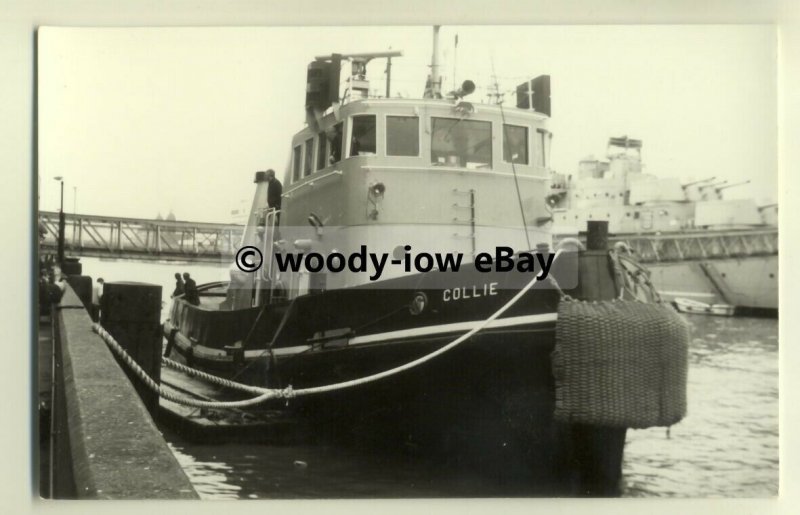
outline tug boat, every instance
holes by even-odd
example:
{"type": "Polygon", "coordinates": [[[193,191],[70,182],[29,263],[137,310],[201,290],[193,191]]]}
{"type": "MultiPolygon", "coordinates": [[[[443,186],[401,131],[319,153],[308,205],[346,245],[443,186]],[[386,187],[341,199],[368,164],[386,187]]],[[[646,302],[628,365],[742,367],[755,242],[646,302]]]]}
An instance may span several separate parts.
{"type": "MultiPolygon", "coordinates": [[[[200,306],[176,297],[163,328],[169,357],[206,372],[260,386],[299,389],[346,385],[288,401],[284,408],[335,434],[352,433],[440,451],[485,471],[501,483],[519,469],[541,495],[617,495],[626,428],[641,424],[557,415],[567,402],[556,378],[565,371],[556,361],[559,317],[581,322],[589,318],[564,316],[565,307],[607,302],[608,314],[594,317],[608,336],[636,324],[613,317],[628,302],[643,306],[655,305],[653,292],[646,286],[646,271],[631,261],[620,262],[608,249],[602,224],[593,225],[588,250],[572,240],[553,248],[550,230],[535,221],[548,214],[550,89],[548,76],[538,77],[518,87],[517,105],[473,104],[464,99],[475,87],[470,80],[449,94],[442,94],[436,47],[438,30],[434,29],[434,60],[423,99],[371,98],[365,67],[371,60],[400,58],[401,52],[319,56],[308,65],[305,126],[291,138],[291,161],[284,175],[281,211],[267,205],[268,174],[256,172],[254,198],[240,247],[259,250],[237,263],[250,263],[258,253],[262,259],[256,273],[232,265],[230,281],[199,286],[200,306]],[[278,263],[290,255],[355,256],[365,250],[391,259],[378,276],[374,267],[365,273],[321,271],[307,260],[295,270],[281,270],[278,263]],[[459,270],[436,267],[418,257],[425,252],[464,256],[459,270]],[[527,269],[521,264],[526,253],[548,257],[552,266],[527,269]],[[481,266],[482,252],[508,265],[511,270],[481,266]],[[339,93],[342,64],[351,64],[344,96],[339,93]],[[407,271],[402,264],[415,258],[424,271],[407,271]],[[397,372],[361,385],[357,381],[389,371],[397,372]]],[[[685,409],[685,341],[680,340],[676,369],[684,382],[675,386],[680,405],[667,416],[666,425],[679,421],[685,409]]],[[[620,370],[638,370],[634,362],[624,358],[620,370]]],[[[603,339],[583,331],[598,348],[603,339]]],[[[578,377],[592,382],[593,367],[578,377]]]]}

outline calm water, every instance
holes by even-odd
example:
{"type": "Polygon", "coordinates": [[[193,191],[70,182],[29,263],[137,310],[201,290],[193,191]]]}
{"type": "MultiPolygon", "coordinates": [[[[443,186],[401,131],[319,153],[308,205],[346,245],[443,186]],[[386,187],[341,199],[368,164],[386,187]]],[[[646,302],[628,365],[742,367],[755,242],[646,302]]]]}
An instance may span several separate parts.
{"type": "MultiPolygon", "coordinates": [[[[778,325],[776,320],[744,318],[740,319],[690,316],[693,339],[690,350],[688,417],[670,429],[660,428],[628,431],[624,465],[625,497],[761,497],[778,495],[778,325]]],[[[463,470],[409,453],[378,452],[333,445],[303,445],[277,446],[254,444],[197,445],[185,443],[173,435],[168,435],[171,447],[203,499],[252,498],[427,497],[435,496],[464,497],[526,494],[523,487],[502,488],[488,483],[477,471],[463,470]]],[[[198,283],[227,279],[227,266],[137,263],[83,259],[85,274],[110,280],[129,280],[156,283],[164,286],[164,300],[168,303],[175,271],[189,271],[198,283]]]]}
{"type": "Polygon", "coordinates": [[[738,319],[692,316],[693,336],[690,358],[687,419],[671,428],[669,439],[664,428],[628,431],[624,471],[628,496],[751,497],[775,496],[778,491],[778,320],[760,319],[738,319]]]}

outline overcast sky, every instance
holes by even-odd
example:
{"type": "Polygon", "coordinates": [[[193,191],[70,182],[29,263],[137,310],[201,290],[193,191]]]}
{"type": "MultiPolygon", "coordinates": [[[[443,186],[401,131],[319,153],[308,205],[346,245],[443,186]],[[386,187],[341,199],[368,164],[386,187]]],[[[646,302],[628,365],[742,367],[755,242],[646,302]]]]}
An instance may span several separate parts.
{"type": "MultiPolygon", "coordinates": [[[[274,167],[282,177],[289,157],[291,135],[303,127],[306,66],[316,55],[398,49],[405,55],[393,61],[392,89],[406,96],[421,97],[431,55],[431,27],[316,27],[312,28],[42,29],[39,44],[39,155],[41,209],[58,210],[58,174],[65,177],[65,211],[83,213],[151,218],[173,210],[178,219],[227,222],[231,210],[252,197],[254,171],[274,167]]],[[[729,190],[730,197],[752,196],[763,203],[777,198],[776,32],[772,26],[442,27],[441,36],[445,86],[470,77],[479,87],[489,86],[494,68],[501,90],[510,90],[521,81],[546,73],[551,75],[553,116],[550,127],[554,133],[552,165],[558,172],[573,173],[579,159],[590,154],[603,158],[607,137],[627,134],[644,140],[645,170],[656,175],[753,181],[749,186],[729,190]],[[456,53],[453,46],[455,33],[460,37],[456,53]]],[[[369,64],[374,87],[382,91],[384,60],[369,64]]]]}

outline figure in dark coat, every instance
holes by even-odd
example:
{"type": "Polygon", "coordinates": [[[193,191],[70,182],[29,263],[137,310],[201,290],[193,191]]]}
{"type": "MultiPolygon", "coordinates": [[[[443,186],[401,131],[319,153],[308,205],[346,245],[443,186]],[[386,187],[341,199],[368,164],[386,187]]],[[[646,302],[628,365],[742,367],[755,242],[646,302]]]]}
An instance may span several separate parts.
{"type": "Polygon", "coordinates": [[[195,281],[191,278],[189,273],[183,273],[184,285],[184,299],[189,303],[196,306],[200,304],[199,295],[195,281]]]}
{"type": "Polygon", "coordinates": [[[342,136],[343,127],[341,123],[334,126],[334,134],[331,139],[331,143],[329,160],[329,164],[333,164],[338,163],[341,159],[342,154],[342,150],[343,134],[342,136]]]}
{"type": "MultiPolygon", "coordinates": [[[[267,172],[268,189],[267,187],[267,199],[268,207],[279,211],[281,210],[282,188],[282,183],[276,178],[275,171],[270,168],[267,172]]],[[[275,225],[276,227],[280,225],[280,212],[278,212],[275,219],[275,225]]]]}
{"type": "Polygon", "coordinates": [[[276,174],[274,170],[270,169],[267,172],[268,189],[267,190],[267,202],[269,207],[277,210],[281,210],[282,187],[282,183],[276,178],[276,174]]]}
{"type": "Polygon", "coordinates": [[[175,273],[175,277],[176,281],[175,289],[172,295],[172,298],[179,296],[184,294],[185,288],[183,280],[181,277],[180,273],[175,273]]]}

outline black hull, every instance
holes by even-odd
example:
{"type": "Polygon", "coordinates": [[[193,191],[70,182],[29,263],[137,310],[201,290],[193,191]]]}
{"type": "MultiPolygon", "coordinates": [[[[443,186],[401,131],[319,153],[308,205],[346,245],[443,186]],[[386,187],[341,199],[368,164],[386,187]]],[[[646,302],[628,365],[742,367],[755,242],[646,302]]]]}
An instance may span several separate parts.
{"type": "MultiPolygon", "coordinates": [[[[554,388],[550,365],[550,354],[554,343],[552,326],[481,335],[425,364],[382,381],[332,393],[298,399],[289,403],[297,412],[329,432],[347,438],[355,434],[359,440],[370,439],[378,443],[393,442],[426,450],[455,465],[480,470],[493,483],[503,485],[525,482],[541,495],[614,494],[620,475],[624,429],[606,431],[616,436],[617,447],[612,439],[602,442],[609,448],[592,450],[585,437],[597,433],[596,429],[559,424],[553,420],[554,388]],[[598,461],[588,457],[599,450],[610,462],[608,469],[588,471],[587,466],[578,466],[577,460],[598,461]]],[[[345,359],[322,355],[313,363],[284,364],[281,369],[287,377],[309,376],[311,370],[323,376],[336,365],[368,373],[431,351],[448,342],[450,337],[415,344],[391,343],[397,349],[390,357],[386,349],[366,349],[345,359]],[[412,353],[401,347],[413,345],[417,348],[412,353]]]]}
{"type": "MultiPolygon", "coordinates": [[[[318,431],[337,438],[354,439],[362,446],[369,441],[422,449],[447,461],[481,470],[499,484],[523,480],[540,495],[617,495],[626,429],[558,423],[553,418],[555,397],[550,355],[553,350],[559,293],[552,289],[534,288],[507,312],[464,343],[420,365],[383,379],[322,394],[297,397],[287,403],[287,408],[312,424],[318,431]]],[[[404,289],[353,288],[310,295],[274,309],[273,315],[252,324],[263,324],[252,341],[245,341],[241,349],[225,349],[186,337],[184,327],[167,322],[164,329],[174,351],[171,356],[203,370],[246,383],[298,389],[335,384],[389,370],[425,356],[451,342],[501,308],[532,276],[512,273],[498,277],[497,293],[480,295],[494,279],[486,274],[448,276],[450,284],[478,285],[456,302],[448,301],[440,282],[423,289],[417,277],[404,289]],[[426,309],[420,314],[412,314],[407,306],[418,291],[426,294],[426,309]]],[[[242,334],[247,328],[231,324],[229,332],[242,334]]],[[[599,283],[588,285],[591,294],[598,295],[599,283]]],[[[199,310],[193,315],[198,321],[204,314],[199,310]]]]}
{"type": "MultiPolygon", "coordinates": [[[[289,410],[310,424],[315,433],[361,446],[371,446],[416,449],[458,468],[477,470],[494,485],[514,489],[524,483],[526,494],[617,496],[626,429],[560,423],[553,420],[554,386],[549,357],[554,345],[554,324],[546,323],[505,330],[487,331],[424,364],[382,380],[329,393],[296,398],[285,404],[289,410]]],[[[312,385],[331,384],[393,368],[427,354],[452,341],[458,335],[448,334],[437,337],[369,345],[358,349],[334,349],[276,361],[281,385],[290,384],[297,389],[312,385]]],[[[261,367],[253,362],[242,365],[237,379],[264,380],[261,367]]],[[[195,359],[194,366],[222,371],[222,367],[204,367],[195,359]]]]}

